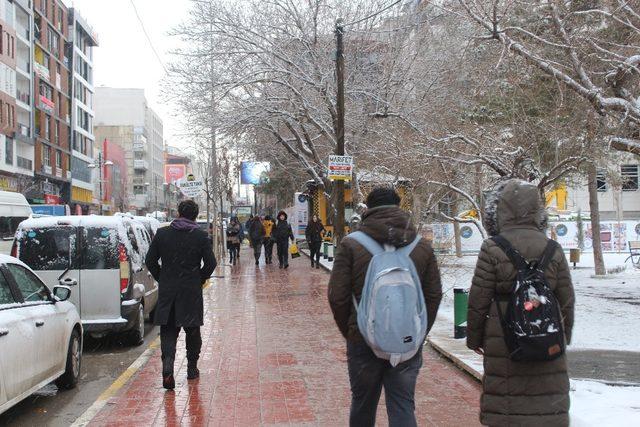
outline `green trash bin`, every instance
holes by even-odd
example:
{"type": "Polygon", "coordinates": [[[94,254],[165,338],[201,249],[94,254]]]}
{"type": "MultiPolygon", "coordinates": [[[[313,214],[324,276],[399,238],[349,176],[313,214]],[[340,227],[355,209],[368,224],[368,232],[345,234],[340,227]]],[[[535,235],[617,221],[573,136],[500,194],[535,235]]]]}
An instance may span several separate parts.
{"type": "Polygon", "coordinates": [[[454,288],[454,338],[459,339],[466,337],[467,319],[468,295],[468,290],[461,288],[454,288]]]}
{"type": "Polygon", "coordinates": [[[329,242],[325,242],[327,241],[323,242],[323,259],[328,259],[328,248],[329,242]]]}

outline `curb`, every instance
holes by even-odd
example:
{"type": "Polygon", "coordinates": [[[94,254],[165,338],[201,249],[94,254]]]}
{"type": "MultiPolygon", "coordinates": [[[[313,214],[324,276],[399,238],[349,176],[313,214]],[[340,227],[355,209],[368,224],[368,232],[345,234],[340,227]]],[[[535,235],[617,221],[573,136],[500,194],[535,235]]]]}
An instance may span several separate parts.
{"type": "Polygon", "coordinates": [[[432,348],[433,348],[444,357],[448,359],[455,365],[459,368],[466,372],[479,382],[482,382],[482,374],[470,365],[460,358],[451,352],[447,351],[444,347],[440,345],[430,338],[428,336],[427,341],[432,348]]]}
{"type": "Polygon", "coordinates": [[[81,415],[76,420],[70,427],[83,427],[88,425],[98,414],[112,397],[129,382],[129,381],[140,369],[144,367],[160,345],[160,338],[158,337],[152,341],[146,350],[100,395],[92,405],[81,415]]]}
{"type": "MultiPolygon", "coordinates": [[[[309,249],[300,249],[300,252],[310,259],[310,252],[307,250],[309,249]]],[[[322,263],[322,260],[319,265],[326,271],[330,273],[333,271],[327,266],[322,263]]]]}

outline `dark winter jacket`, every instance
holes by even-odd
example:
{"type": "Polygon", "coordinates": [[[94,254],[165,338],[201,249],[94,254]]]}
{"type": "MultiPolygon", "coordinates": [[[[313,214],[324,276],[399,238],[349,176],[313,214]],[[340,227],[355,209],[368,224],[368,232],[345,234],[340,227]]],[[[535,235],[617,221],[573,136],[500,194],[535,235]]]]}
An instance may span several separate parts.
{"type": "MultiPolygon", "coordinates": [[[[363,339],[358,329],[352,295],[359,301],[362,292],[368,266],[372,256],[366,249],[353,239],[346,237],[342,242],[337,251],[328,288],[328,297],[335,321],[343,336],[349,341],[362,341],[363,339]]],[[[371,209],[365,213],[359,230],[367,234],[380,243],[387,243],[397,247],[407,246],[415,239],[417,232],[411,223],[409,215],[396,206],[386,206],[371,209]]],[[[437,261],[432,248],[426,239],[422,239],[410,255],[420,278],[426,304],[429,331],[434,323],[442,296],[442,289],[437,261]]]]}
{"type": "Polygon", "coordinates": [[[308,243],[317,243],[322,242],[322,234],[325,230],[323,224],[319,220],[316,222],[312,222],[314,221],[309,222],[306,228],[305,232],[305,236],[308,243]]]}
{"type": "Polygon", "coordinates": [[[262,241],[265,235],[265,230],[260,217],[256,216],[249,223],[248,232],[250,240],[255,241],[262,241]]]}
{"type": "MultiPolygon", "coordinates": [[[[483,424],[493,426],[567,426],[569,422],[569,381],[565,356],[546,362],[513,362],[509,358],[496,306],[496,296],[509,294],[516,275],[516,269],[502,250],[492,240],[486,240],[482,245],[470,291],[468,310],[467,345],[473,349],[482,348],[484,352],[484,372],[480,419],[483,424]]],[[[545,219],[544,211],[537,187],[518,180],[509,180],[496,194],[488,198],[489,204],[486,208],[491,234],[498,233],[505,238],[528,260],[540,259],[547,243],[547,238],[542,230],[545,219]]],[[[559,248],[545,272],[546,277],[558,300],[564,320],[564,329],[567,343],[570,342],[573,323],[574,295],[569,268],[563,250],[559,248]]],[[[507,303],[501,300],[500,304],[504,313],[507,303]]]]}
{"type": "Polygon", "coordinates": [[[226,233],[227,237],[227,241],[233,244],[237,244],[240,243],[241,225],[237,222],[231,222],[227,228],[226,233]]]}
{"type": "Polygon", "coordinates": [[[196,228],[182,227],[176,228],[170,226],[159,229],[152,241],[145,261],[147,268],[159,284],[159,297],[154,319],[155,325],[166,325],[173,305],[175,309],[175,325],[185,327],[201,326],[203,322],[203,304],[202,285],[212,274],[216,266],[216,260],[213,253],[211,242],[206,232],[196,228]]]}
{"type": "Polygon", "coordinates": [[[295,240],[292,229],[291,225],[287,221],[288,215],[283,211],[278,213],[277,219],[277,223],[273,232],[273,236],[276,241],[280,243],[285,243],[290,238],[292,242],[295,240]],[[285,219],[284,221],[280,220],[280,216],[284,215],[285,219]]]}

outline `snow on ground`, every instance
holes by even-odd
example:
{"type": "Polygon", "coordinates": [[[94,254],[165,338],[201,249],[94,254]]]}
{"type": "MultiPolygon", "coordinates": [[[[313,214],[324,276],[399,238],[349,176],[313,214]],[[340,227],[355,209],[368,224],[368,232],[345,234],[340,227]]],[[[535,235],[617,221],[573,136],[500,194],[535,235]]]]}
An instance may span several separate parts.
{"type": "Polygon", "coordinates": [[[603,426],[637,426],[640,418],[640,387],[626,387],[612,386],[590,381],[577,381],[571,380],[571,408],[570,412],[571,422],[571,427],[603,426]]]}
{"type": "MultiPolygon", "coordinates": [[[[624,264],[625,254],[606,253],[605,263],[608,268],[626,265],[627,269],[621,273],[611,275],[604,278],[593,278],[593,262],[591,254],[583,254],[579,269],[571,271],[576,294],[575,323],[571,348],[576,349],[610,349],[640,352],[640,270],[634,268],[629,263],[624,264]]],[[[445,294],[439,314],[446,319],[453,319],[453,287],[469,288],[476,260],[476,256],[466,256],[460,259],[445,255],[441,260],[441,269],[443,288],[445,294]]]]}

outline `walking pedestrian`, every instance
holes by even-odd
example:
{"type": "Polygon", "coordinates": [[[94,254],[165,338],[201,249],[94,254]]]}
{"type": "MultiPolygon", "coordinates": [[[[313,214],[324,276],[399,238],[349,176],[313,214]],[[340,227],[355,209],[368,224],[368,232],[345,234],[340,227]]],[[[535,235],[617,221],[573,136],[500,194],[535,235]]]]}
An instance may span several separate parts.
{"type": "Polygon", "coordinates": [[[546,237],[544,231],[546,218],[538,187],[523,181],[512,179],[499,184],[487,198],[485,228],[492,237],[483,242],[470,289],[467,324],[467,346],[484,356],[483,392],[480,407],[481,424],[493,426],[569,426],[569,380],[563,347],[570,342],[574,317],[574,293],[569,267],[561,246],[546,237]],[[545,327],[538,339],[547,339],[555,333],[561,344],[539,347],[545,350],[542,356],[553,360],[532,361],[512,344],[510,328],[504,329],[504,325],[512,325],[512,321],[520,322],[517,307],[523,307],[532,325],[538,324],[537,316],[551,305],[557,304],[551,314],[542,316],[540,323],[557,318],[557,327],[545,327]],[[524,274],[538,274],[537,290],[531,291],[533,281],[515,281],[520,277],[523,265],[529,271],[524,274]],[[533,299],[514,306],[511,302],[521,288],[533,299]],[[520,269],[511,261],[512,257],[519,262],[520,269]],[[535,262],[536,266],[530,271],[529,262],[535,262]],[[547,292],[546,297],[540,298],[538,292],[547,292]]]}
{"type": "Polygon", "coordinates": [[[260,216],[256,215],[250,221],[248,225],[248,230],[249,236],[253,250],[254,254],[255,261],[255,265],[259,265],[259,259],[261,255],[263,241],[265,234],[265,229],[262,223],[260,216]]]}
{"type": "Polygon", "coordinates": [[[277,218],[277,224],[273,233],[277,247],[277,252],[279,263],[279,268],[288,268],[289,243],[289,238],[293,243],[295,240],[291,225],[287,222],[288,216],[285,211],[279,211],[277,218]]]}
{"type": "Polygon", "coordinates": [[[310,250],[311,266],[312,267],[320,268],[320,255],[322,242],[325,229],[318,216],[314,214],[308,224],[305,231],[305,236],[310,250]]]}
{"type": "Polygon", "coordinates": [[[244,225],[238,220],[240,227],[239,239],[239,243],[236,247],[236,257],[239,263],[240,258],[241,250],[242,245],[245,240],[246,236],[245,229],[244,225]]]}
{"type": "MultiPolygon", "coordinates": [[[[422,344],[436,317],[442,294],[440,276],[436,259],[432,247],[424,238],[418,239],[417,231],[411,222],[409,214],[399,208],[400,197],[392,188],[376,188],[367,196],[367,209],[358,230],[377,242],[377,246],[390,245],[400,251],[405,247],[411,249],[409,257],[415,267],[416,276],[425,301],[416,301],[427,310],[425,335],[416,339],[417,351],[413,357],[394,366],[391,361],[378,357],[364,339],[358,327],[356,301],[361,301],[366,275],[372,256],[368,249],[351,236],[343,239],[337,252],[328,288],[328,297],[335,321],[346,341],[348,369],[352,395],[349,426],[374,426],[379,399],[384,386],[388,420],[391,427],[407,427],[416,426],[414,396],[417,377],[422,364],[422,344]]],[[[398,337],[403,343],[409,340],[398,337]]]]}
{"type": "Polygon", "coordinates": [[[273,247],[275,241],[273,237],[273,233],[275,225],[273,219],[270,215],[266,215],[263,224],[265,231],[265,236],[263,240],[263,244],[265,252],[265,260],[266,264],[272,264],[273,247]]]}
{"type": "Polygon", "coordinates": [[[226,234],[227,236],[227,247],[230,257],[230,264],[235,265],[238,261],[238,257],[240,242],[241,225],[236,217],[232,217],[227,228],[226,234]]]}
{"type": "Polygon", "coordinates": [[[159,229],[151,243],[145,262],[148,269],[159,285],[158,302],[155,311],[154,323],[160,327],[162,369],[163,387],[170,390],[175,387],[174,366],[177,340],[181,328],[185,330],[187,357],[187,379],[194,379],[200,377],[197,365],[202,343],[199,327],[203,325],[203,300],[202,287],[212,274],[216,266],[216,260],[213,253],[211,241],[206,232],[201,230],[195,221],[199,211],[198,205],[192,200],[181,201],[178,207],[179,217],[172,221],[170,225],[159,229]]]}

